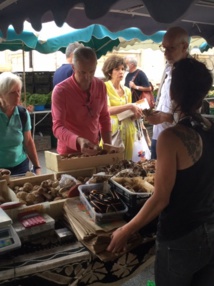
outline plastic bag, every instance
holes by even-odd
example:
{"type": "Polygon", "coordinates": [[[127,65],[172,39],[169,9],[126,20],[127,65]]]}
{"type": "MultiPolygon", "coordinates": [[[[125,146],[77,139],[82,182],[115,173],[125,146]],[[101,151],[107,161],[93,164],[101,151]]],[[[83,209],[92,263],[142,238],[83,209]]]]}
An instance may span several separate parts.
{"type": "Polygon", "coordinates": [[[122,139],[121,130],[119,127],[116,132],[113,134],[112,135],[112,144],[113,146],[122,148],[124,151],[124,144],[122,139]]]}
{"type": "Polygon", "coordinates": [[[149,148],[145,139],[143,131],[141,126],[141,122],[139,121],[137,121],[137,125],[138,131],[136,135],[136,137],[133,146],[133,151],[132,160],[133,162],[144,161],[145,159],[150,160],[151,158],[151,152],[149,148]]]}
{"type": "Polygon", "coordinates": [[[60,181],[59,182],[60,187],[64,187],[68,188],[72,186],[77,184],[77,180],[72,176],[67,174],[63,174],[61,177],[60,181]]]}

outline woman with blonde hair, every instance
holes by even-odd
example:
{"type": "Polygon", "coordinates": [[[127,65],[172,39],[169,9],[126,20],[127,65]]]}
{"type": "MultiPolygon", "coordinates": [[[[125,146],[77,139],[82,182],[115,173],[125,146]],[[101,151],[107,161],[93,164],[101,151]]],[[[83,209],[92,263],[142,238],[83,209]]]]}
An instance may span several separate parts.
{"type": "Polygon", "coordinates": [[[132,98],[131,91],[128,87],[124,86],[121,82],[123,80],[126,67],[125,60],[121,57],[116,55],[112,55],[105,61],[102,69],[104,74],[107,81],[105,82],[107,90],[109,111],[111,117],[112,129],[112,134],[114,134],[120,127],[122,140],[124,144],[125,148],[125,159],[130,160],[132,159],[133,151],[133,145],[135,137],[137,131],[136,129],[134,120],[142,117],[142,110],[135,105],[132,104],[132,98]],[[122,112],[127,110],[131,110],[134,115],[119,122],[117,115],[122,112]]]}
{"type": "Polygon", "coordinates": [[[21,79],[16,75],[9,72],[5,72],[0,75],[0,131],[1,129],[0,138],[0,168],[10,169],[12,175],[21,175],[26,173],[29,169],[29,158],[33,165],[34,172],[37,174],[40,174],[41,170],[34,142],[31,133],[31,123],[30,116],[28,112],[25,108],[18,106],[20,102],[22,83],[21,79]]]}

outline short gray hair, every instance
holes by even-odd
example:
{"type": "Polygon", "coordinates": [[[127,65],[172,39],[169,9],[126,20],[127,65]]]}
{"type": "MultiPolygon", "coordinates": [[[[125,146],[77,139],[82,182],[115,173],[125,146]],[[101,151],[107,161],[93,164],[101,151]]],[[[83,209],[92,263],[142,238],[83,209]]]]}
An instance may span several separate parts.
{"type": "Polygon", "coordinates": [[[22,81],[20,77],[15,74],[14,74],[10,72],[4,72],[0,74],[0,95],[6,94],[6,93],[10,92],[10,91],[13,87],[13,86],[17,84],[20,85],[20,90],[22,87],[22,81]]]}
{"type": "Polygon", "coordinates": [[[138,63],[136,57],[132,56],[127,56],[125,59],[125,61],[129,61],[128,62],[133,64],[133,65],[137,67],[138,63]]]}
{"type": "Polygon", "coordinates": [[[95,52],[92,48],[83,46],[84,47],[81,47],[75,50],[73,56],[72,63],[75,65],[77,62],[86,61],[92,60],[97,61],[97,57],[95,52]]]}
{"type": "Polygon", "coordinates": [[[77,42],[73,43],[70,43],[67,47],[65,52],[66,58],[68,58],[72,55],[70,54],[73,54],[76,49],[83,46],[83,45],[77,42]]]}

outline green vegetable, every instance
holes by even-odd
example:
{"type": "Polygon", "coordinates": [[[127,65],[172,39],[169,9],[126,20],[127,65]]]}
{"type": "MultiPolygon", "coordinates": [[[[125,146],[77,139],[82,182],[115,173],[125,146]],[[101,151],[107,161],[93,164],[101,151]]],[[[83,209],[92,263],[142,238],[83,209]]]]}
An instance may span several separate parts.
{"type": "Polygon", "coordinates": [[[31,94],[31,95],[28,100],[28,104],[31,105],[45,105],[47,103],[48,99],[49,99],[48,94],[31,94]]]}

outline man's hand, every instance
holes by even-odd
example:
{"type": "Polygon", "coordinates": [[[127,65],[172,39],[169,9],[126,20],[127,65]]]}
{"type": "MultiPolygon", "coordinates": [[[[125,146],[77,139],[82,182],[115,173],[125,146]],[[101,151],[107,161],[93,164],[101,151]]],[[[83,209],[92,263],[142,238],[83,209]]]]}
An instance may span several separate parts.
{"type": "Polygon", "coordinates": [[[173,121],[173,116],[172,114],[159,111],[154,111],[153,113],[147,116],[146,115],[146,119],[149,123],[154,125],[159,124],[165,122],[172,123],[173,121]]]}
{"type": "Polygon", "coordinates": [[[161,120],[161,112],[157,111],[153,111],[153,112],[149,114],[146,116],[145,117],[145,118],[149,123],[154,125],[162,123],[161,120]]]}
{"type": "Polygon", "coordinates": [[[134,88],[136,87],[134,82],[132,81],[129,82],[129,87],[132,88],[136,89],[134,88]]]}
{"type": "Polygon", "coordinates": [[[77,140],[78,145],[80,146],[80,150],[82,154],[88,155],[91,156],[96,155],[101,148],[99,146],[92,143],[88,140],[84,138],[80,137],[78,137],[77,140]]]}

